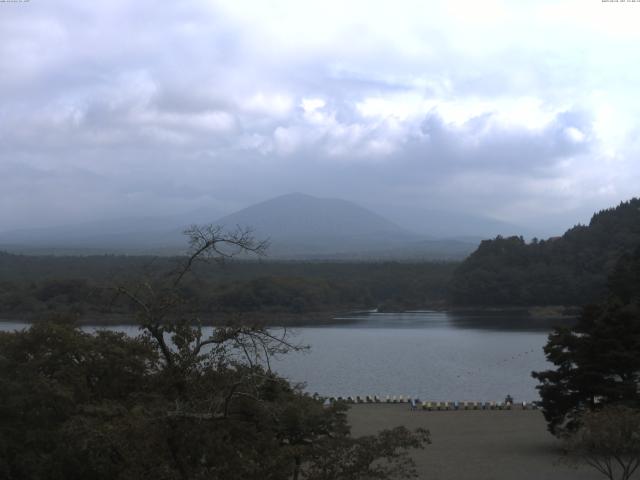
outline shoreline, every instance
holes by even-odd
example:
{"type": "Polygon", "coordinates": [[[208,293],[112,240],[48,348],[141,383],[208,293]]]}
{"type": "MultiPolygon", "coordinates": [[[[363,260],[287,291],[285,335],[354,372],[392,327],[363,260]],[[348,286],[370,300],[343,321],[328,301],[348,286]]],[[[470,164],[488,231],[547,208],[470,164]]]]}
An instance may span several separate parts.
{"type": "MultiPolygon", "coordinates": [[[[231,324],[254,324],[275,327],[301,327],[343,325],[351,323],[358,323],[358,319],[348,317],[356,315],[373,313],[386,314],[407,314],[429,312],[449,313],[453,315],[466,315],[472,318],[477,316],[479,320],[486,316],[521,315],[527,320],[532,322],[559,319],[568,319],[577,318],[580,308],[576,306],[552,306],[494,307],[427,307],[420,309],[399,309],[395,311],[380,311],[373,309],[355,308],[351,310],[333,310],[297,313],[285,312],[244,312],[211,314],[204,316],[192,315],[204,326],[223,326],[231,324]]],[[[80,326],[134,326],[138,325],[134,314],[115,314],[93,313],[81,316],[74,319],[80,326]]],[[[36,314],[0,318],[0,323],[22,323],[29,324],[39,322],[51,317],[51,312],[40,316],[36,314]]]]}

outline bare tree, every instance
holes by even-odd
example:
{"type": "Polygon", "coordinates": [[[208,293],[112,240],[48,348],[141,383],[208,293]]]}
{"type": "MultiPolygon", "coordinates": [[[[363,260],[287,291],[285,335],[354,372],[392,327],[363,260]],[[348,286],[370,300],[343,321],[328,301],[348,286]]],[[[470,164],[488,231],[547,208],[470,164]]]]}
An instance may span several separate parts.
{"type": "Polygon", "coordinates": [[[184,231],[189,243],[188,252],[175,269],[161,274],[156,274],[115,287],[117,294],[126,297],[132,303],[141,331],[157,345],[167,372],[173,372],[175,392],[175,410],[171,415],[187,415],[197,418],[210,418],[227,415],[232,400],[237,397],[254,395],[262,379],[262,369],[252,368],[261,364],[270,373],[270,356],[304,348],[289,341],[286,329],[276,332],[259,324],[248,325],[242,324],[215,327],[209,335],[204,335],[200,319],[179,309],[187,301],[181,291],[181,285],[198,263],[210,261],[220,262],[241,254],[264,256],[268,243],[254,238],[250,229],[237,228],[230,232],[217,225],[193,226],[184,231]],[[218,365],[225,367],[234,363],[238,364],[237,372],[242,370],[243,376],[220,392],[211,392],[212,401],[208,402],[206,410],[202,412],[200,404],[197,411],[192,408],[187,412],[188,399],[184,394],[186,372],[218,365]]]}

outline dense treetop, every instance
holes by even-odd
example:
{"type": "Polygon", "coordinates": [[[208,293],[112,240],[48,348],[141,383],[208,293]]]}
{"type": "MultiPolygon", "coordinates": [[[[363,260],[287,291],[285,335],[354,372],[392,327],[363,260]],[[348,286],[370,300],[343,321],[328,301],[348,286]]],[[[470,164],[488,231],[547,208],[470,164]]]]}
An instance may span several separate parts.
{"type": "Polygon", "coordinates": [[[457,268],[450,286],[450,298],[453,303],[463,305],[549,305],[554,304],[583,305],[603,297],[606,291],[607,277],[620,257],[633,251],[640,243],[640,199],[634,198],[615,207],[594,214],[588,226],[578,225],[567,231],[563,236],[544,240],[533,239],[529,244],[521,237],[500,237],[482,242],[477,250],[457,268]]]}
{"type": "Polygon", "coordinates": [[[620,259],[609,278],[609,288],[607,300],[584,308],[577,324],[571,328],[557,328],[550,335],[545,351],[548,360],[555,365],[555,369],[532,374],[540,381],[539,390],[543,401],[544,413],[551,431],[556,434],[573,430],[580,424],[582,415],[586,411],[610,404],[621,404],[634,408],[640,407],[640,319],[640,246],[631,254],[626,254],[620,259]]]}

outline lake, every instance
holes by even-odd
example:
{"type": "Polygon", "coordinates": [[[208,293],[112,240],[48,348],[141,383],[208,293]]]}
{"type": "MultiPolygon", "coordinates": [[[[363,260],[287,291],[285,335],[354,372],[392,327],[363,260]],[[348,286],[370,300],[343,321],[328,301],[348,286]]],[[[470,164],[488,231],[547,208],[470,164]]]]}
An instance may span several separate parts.
{"type": "MultiPolygon", "coordinates": [[[[517,401],[539,399],[531,371],[549,369],[542,350],[552,325],[572,321],[565,319],[530,319],[512,312],[457,313],[429,311],[402,313],[363,313],[347,315],[336,319],[336,325],[296,327],[290,331],[296,343],[310,345],[310,351],[288,354],[272,362],[272,367],[291,381],[306,383],[306,390],[328,396],[403,395],[438,401],[480,401],[503,400],[508,393],[517,401]]],[[[0,323],[1,330],[25,327],[18,323],[0,323]]],[[[135,335],[137,327],[115,327],[135,335]]]]}

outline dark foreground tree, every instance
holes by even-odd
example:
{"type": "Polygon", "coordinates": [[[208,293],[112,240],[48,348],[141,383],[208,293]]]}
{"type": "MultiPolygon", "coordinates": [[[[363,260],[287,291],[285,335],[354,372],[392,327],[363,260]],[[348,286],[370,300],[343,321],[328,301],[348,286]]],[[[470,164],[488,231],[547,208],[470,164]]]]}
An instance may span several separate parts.
{"type": "Polygon", "coordinates": [[[580,428],[565,441],[569,462],[574,463],[585,462],[611,480],[628,480],[640,466],[640,412],[626,407],[610,406],[600,410],[588,412],[583,415],[580,428]]]}
{"type": "Polygon", "coordinates": [[[346,417],[346,406],[340,404],[324,405],[270,371],[269,356],[296,348],[285,336],[257,325],[233,325],[212,329],[208,335],[187,315],[188,293],[181,284],[196,263],[211,253],[217,258],[248,251],[260,253],[263,246],[255,243],[246,231],[228,235],[214,227],[190,229],[191,249],[183,264],[171,273],[117,286],[115,290],[136,305],[141,331],[137,338],[114,332],[88,333],[65,321],[37,324],[22,332],[0,334],[0,477],[12,480],[35,479],[225,479],[304,479],[308,480],[390,478],[415,478],[415,468],[408,455],[409,448],[422,448],[429,440],[428,431],[399,428],[363,438],[351,438],[346,417]]]}
{"type": "Polygon", "coordinates": [[[541,396],[545,416],[550,431],[557,435],[574,431],[579,427],[583,413],[610,404],[624,405],[635,408],[640,408],[640,247],[633,255],[622,256],[609,280],[610,297],[606,302],[585,308],[576,326],[572,328],[558,328],[550,335],[545,350],[548,360],[556,366],[555,370],[534,372],[533,376],[541,382],[538,388],[541,396]]]}

